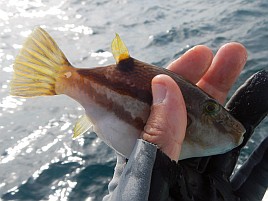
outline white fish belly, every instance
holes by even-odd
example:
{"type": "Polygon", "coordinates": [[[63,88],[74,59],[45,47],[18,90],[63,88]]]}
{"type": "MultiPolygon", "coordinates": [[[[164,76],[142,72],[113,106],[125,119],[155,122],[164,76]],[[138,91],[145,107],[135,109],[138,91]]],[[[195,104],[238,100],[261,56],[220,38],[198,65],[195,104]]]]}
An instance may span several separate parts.
{"type": "Polygon", "coordinates": [[[115,115],[114,112],[108,110],[95,103],[92,100],[91,104],[86,104],[89,106],[86,108],[86,114],[93,123],[93,129],[96,133],[100,139],[101,139],[109,146],[115,150],[120,154],[128,159],[135,145],[138,138],[140,137],[141,131],[137,129],[133,126],[127,123],[115,115]]]}

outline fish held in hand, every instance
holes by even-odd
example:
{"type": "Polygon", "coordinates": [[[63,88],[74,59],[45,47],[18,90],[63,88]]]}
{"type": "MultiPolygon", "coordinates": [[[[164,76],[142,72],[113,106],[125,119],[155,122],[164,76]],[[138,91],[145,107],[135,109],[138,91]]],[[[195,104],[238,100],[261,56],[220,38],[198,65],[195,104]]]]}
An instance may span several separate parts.
{"type": "Polygon", "coordinates": [[[233,117],[216,101],[195,85],[187,81],[178,75],[166,69],[154,66],[140,61],[131,57],[126,47],[117,34],[112,43],[112,50],[116,63],[108,66],[85,69],[74,68],[68,61],[53,39],[42,28],[36,28],[26,41],[20,52],[16,58],[14,65],[14,74],[11,83],[11,95],[23,97],[28,97],[54,95],[65,94],[77,101],[85,108],[85,115],[80,118],[76,124],[74,130],[74,137],[81,135],[90,129],[95,132],[105,143],[127,158],[129,157],[145,125],[149,115],[152,102],[151,81],[153,77],[159,74],[165,74],[173,78],[180,88],[182,92],[186,105],[188,119],[186,133],[181,152],[180,159],[195,157],[199,157],[224,153],[239,145],[242,141],[243,135],[245,131],[244,127],[233,117]]]}

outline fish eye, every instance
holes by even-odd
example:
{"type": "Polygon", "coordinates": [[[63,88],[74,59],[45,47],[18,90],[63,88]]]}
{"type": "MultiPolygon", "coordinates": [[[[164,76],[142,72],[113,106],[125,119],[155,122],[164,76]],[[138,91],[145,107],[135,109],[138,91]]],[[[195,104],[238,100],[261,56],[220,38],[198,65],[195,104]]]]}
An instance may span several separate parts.
{"type": "Polygon", "coordinates": [[[208,114],[209,115],[214,115],[218,113],[221,109],[220,105],[216,102],[213,100],[209,100],[204,104],[203,109],[204,113],[208,114]]]}

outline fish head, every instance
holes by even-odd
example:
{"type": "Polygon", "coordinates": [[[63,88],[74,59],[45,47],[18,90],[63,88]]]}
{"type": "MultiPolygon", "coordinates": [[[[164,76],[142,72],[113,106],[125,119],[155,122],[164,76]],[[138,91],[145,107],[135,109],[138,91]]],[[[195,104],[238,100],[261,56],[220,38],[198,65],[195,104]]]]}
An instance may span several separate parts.
{"type": "Polygon", "coordinates": [[[191,99],[189,104],[187,106],[187,126],[185,140],[184,142],[180,159],[195,157],[199,157],[212,155],[224,153],[236,147],[242,143],[245,130],[244,126],[237,120],[219,103],[215,100],[207,96],[207,98],[198,99],[197,97],[191,99]]]}

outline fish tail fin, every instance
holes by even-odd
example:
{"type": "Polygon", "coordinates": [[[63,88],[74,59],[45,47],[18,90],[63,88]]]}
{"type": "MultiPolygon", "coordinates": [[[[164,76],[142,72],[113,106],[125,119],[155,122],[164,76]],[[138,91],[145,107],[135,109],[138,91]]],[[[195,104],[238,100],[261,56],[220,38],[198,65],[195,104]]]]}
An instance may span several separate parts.
{"type": "Polygon", "coordinates": [[[18,55],[15,60],[13,68],[14,72],[10,87],[10,91],[11,95],[23,97],[45,96],[52,95],[60,94],[60,92],[57,92],[55,88],[57,79],[60,75],[66,68],[71,67],[71,65],[68,61],[63,53],[52,38],[46,31],[39,27],[37,27],[27,39],[18,55]]]}

